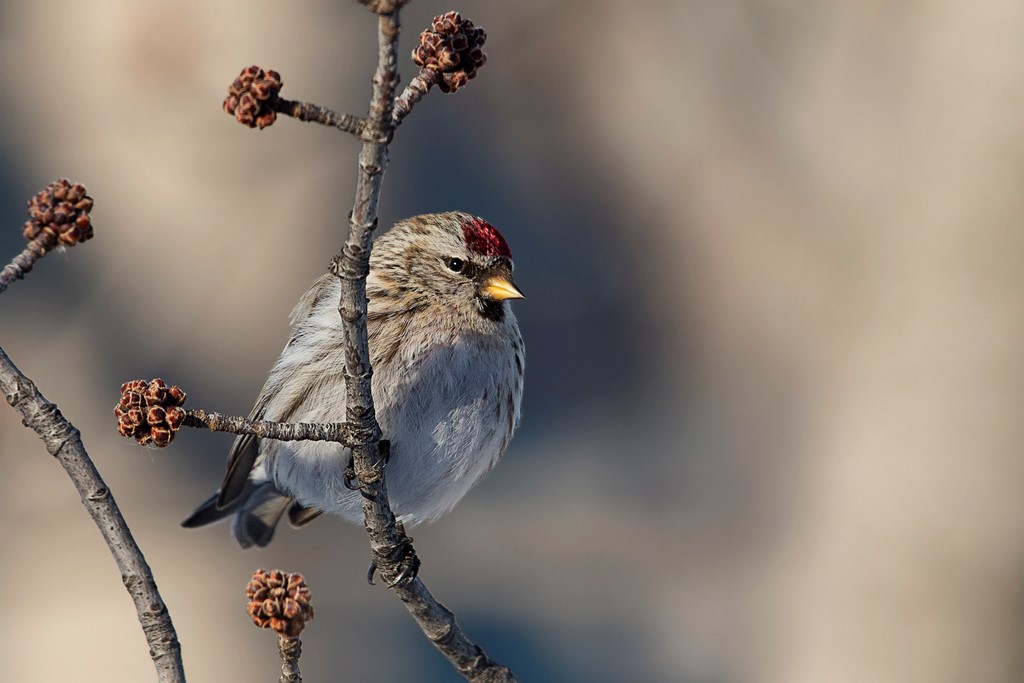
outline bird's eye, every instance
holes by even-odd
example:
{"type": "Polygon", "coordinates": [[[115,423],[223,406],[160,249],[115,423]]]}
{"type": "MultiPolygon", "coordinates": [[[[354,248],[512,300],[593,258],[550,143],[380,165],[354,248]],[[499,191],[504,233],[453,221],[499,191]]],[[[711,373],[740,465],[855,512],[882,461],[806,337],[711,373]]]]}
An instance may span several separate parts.
{"type": "Polygon", "coordinates": [[[463,260],[456,257],[452,257],[447,260],[446,264],[449,269],[457,273],[462,271],[465,265],[463,260]]]}

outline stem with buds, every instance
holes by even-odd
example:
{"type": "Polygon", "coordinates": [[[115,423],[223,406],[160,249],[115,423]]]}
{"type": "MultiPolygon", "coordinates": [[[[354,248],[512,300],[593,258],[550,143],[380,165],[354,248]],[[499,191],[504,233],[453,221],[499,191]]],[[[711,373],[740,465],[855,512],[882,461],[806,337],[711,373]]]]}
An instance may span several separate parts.
{"type": "Polygon", "coordinates": [[[366,128],[366,120],[349,114],[339,113],[327,107],[306,102],[295,101],[279,98],[274,103],[274,109],[278,112],[302,121],[313,122],[340,130],[351,134],[361,139],[366,128]]]}
{"type": "Polygon", "coordinates": [[[418,73],[395,101],[392,119],[392,126],[397,128],[408,114],[411,113],[412,107],[416,104],[435,86],[441,81],[440,73],[433,69],[424,68],[418,73]]]}
{"type": "Polygon", "coordinates": [[[346,444],[351,438],[347,433],[345,425],[341,423],[286,423],[252,419],[236,416],[229,416],[215,412],[208,413],[202,410],[189,410],[186,415],[183,426],[198,428],[205,428],[211,431],[226,432],[239,435],[248,434],[261,438],[285,441],[326,441],[346,444]]]}
{"type": "Polygon", "coordinates": [[[512,683],[516,680],[510,669],[493,661],[480,646],[469,640],[458,624],[453,613],[438,602],[419,578],[404,579],[406,570],[403,555],[394,551],[408,542],[398,531],[395,518],[388,502],[383,457],[380,449],[381,429],[376,419],[371,391],[372,368],[370,363],[366,323],[366,282],[373,231],[377,225],[377,209],[383,176],[388,160],[388,144],[394,129],[395,93],[398,76],[396,66],[400,25],[398,6],[378,15],[378,59],[369,111],[369,129],[378,132],[377,140],[365,140],[359,157],[359,171],[355,199],[349,222],[349,235],[341,254],[332,262],[332,272],[342,280],[339,310],[345,331],[345,357],[348,415],[352,436],[353,464],[362,489],[365,525],[375,560],[385,582],[395,591],[427,637],[467,680],[479,683],[512,683]]]}
{"type": "Polygon", "coordinates": [[[301,642],[300,638],[281,635],[278,642],[278,647],[282,662],[282,673],[278,683],[302,683],[301,673],[299,667],[299,659],[301,655],[301,642]]]}
{"type": "Polygon", "coordinates": [[[0,271],[0,293],[6,290],[10,283],[18,279],[23,279],[26,274],[31,271],[36,261],[52,249],[55,244],[54,238],[49,233],[44,233],[28,243],[27,247],[0,271]]]}

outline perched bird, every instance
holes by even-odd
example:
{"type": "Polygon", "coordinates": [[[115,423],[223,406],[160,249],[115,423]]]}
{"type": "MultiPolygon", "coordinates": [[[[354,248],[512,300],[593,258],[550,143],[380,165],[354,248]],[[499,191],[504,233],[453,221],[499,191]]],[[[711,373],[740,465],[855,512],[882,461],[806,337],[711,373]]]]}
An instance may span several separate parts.
{"type": "MultiPolygon", "coordinates": [[[[480,218],[456,211],[405,218],[374,242],[367,281],[369,349],[373,368],[372,392],[380,425],[391,446],[386,472],[390,503],[398,520],[407,526],[435,519],[451,509],[501,458],[520,419],[525,347],[508,300],[523,297],[513,282],[510,248],[496,228],[480,218]]],[[[229,452],[227,473],[219,491],[182,523],[193,528],[233,515],[232,533],[243,547],[268,545],[284,512],[297,527],[325,511],[355,523],[362,523],[361,493],[346,487],[345,471],[351,461],[351,450],[337,443],[305,441],[285,442],[240,435],[229,452]]],[[[340,280],[325,274],[305,293],[291,314],[291,336],[269,376],[249,417],[282,422],[343,422],[346,416],[346,390],[343,360],[344,335],[338,311],[340,280]]]]}

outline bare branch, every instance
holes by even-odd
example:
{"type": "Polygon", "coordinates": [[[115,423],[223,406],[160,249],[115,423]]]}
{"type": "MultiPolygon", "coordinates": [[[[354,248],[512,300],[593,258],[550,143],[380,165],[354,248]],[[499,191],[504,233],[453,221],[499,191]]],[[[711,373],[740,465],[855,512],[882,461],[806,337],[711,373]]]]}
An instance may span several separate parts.
{"type": "Polygon", "coordinates": [[[141,445],[170,446],[178,430],[183,426],[237,434],[248,434],[263,438],[285,441],[327,441],[349,445],[353,440],[344,423],[287,423],[252,419],[201,410],[184,410],[187,395],[179,386],[166,384],[161,378],[151,380],[132,380],[121,385],[121,397],[114,409],[119,433],[126,438],[133,438],[141,445]]]}
{"type": "Polygon", "coordinates": [[[263,70],[255,64],[242,70],[228,88],[228,93],[222,105],[225,112],[247,127],[263,129],[273,124],[279,113],[304,121],[317,123],[338,129],[363,139],[366,127],[365,119],[346,114],[341,114],[327,107],[306,102],[288,100],[279,96],[283,83],[281,73],[273,70],[263,70]]]}
{"type": "Polygon", "coordinates": [[[473,683],[516,683],[517,679],[509,668],[492,660],[480,646],[470,641],[458,623],[454,614],[435,599],[421,580],[417,577],[410,584],[391,586],[426,636],[451,663],[462,676],[473,683]]]}
{"type": "Polygon", "coordinates": [[[216,412],[208,413],[202,410],[189,410],[182,426],[208,429],[212,431],[227,432],[235,434],[251,434],[260,438],[284,441],[326,441],[346,444],[352,441],[343,423],[285,423],[262,420],[256,420],[235,416],[227,416],[216,412]]]}
{"type": "Polygon", "coordinates": [[[391,115],[398,76],[396,64],[400,26],[397,12],[378,16],[378,65],[373,80],[373,92],[369,110],[370,127],[378,133],[376,141],[364,141],[359,157],[359,169],[355,200],[349,223],[349,235],[341,254],[334,259],[332,270],[341,280],[341,297],[339,306],[346,342],[344,351],[347,395],[347,419],[356,438],[352,444],[354,469],[366,494],[363,503],[367,531],[374,556],[382,559],[378,566],[385,581],[391,583],[401,574],[399,563],[386,560],[402,540],[388,502],[383,473],[383,459],[380,448],[381,431],[375,415],[371,392],[371,374],[366,325],[366,279],[373,231],[376,227],[379,195],[387,160],[387,144],[391,131],[391,115]]]}
{"type": "Polygon", "coordinates": [[[134,603],[161,683],[185,683],[179,642],[169,614],[157,588],[151,570],[133,537],[110,491],[85,450],[78,431],[61,413],[55,404],[48,402],[0,347],[0,387],[9,403],[22,415],[24,424],[36,432],[48,450],[62,465],[80,494],[82,501],[106,542],[122,575],[123,582],[134,603]]]}
{"type": "Polygon", "coordinates": [[[0,271],[0,293],[4,292],[10,283],[18,279],[22,279],[33,267],[36,261],[53,248],[55,241],[50,234],[42,234],[34,240],[30,241],[25,249],[0,271]]]}
{"type": "Polygon", "coordinates": [[[303,121],[312,122],[336,128],[362,139],[367,124],[364,119],[348,114],[339,113],[327,107],[305,102],[293,101],[282,98],[278,98],[273,104],[275,111],[303,121]]]}
{"type": "Polygon", "coordinates": [[[290,637],[281,635],[278,642],[279,653],[282,659],[282,673],[279,679],[279,683],[302,683],[301,673],[299,667],[299,659],[301,655],[301,640],[297,637],[290,637]]]}
{"type": "Polygon", "coordinates": [[[354,205],[350,215],[348,239],[341,253],[332,264],[332,272],[341,279],[340,313],[345,334],[345,364],[347,379],[347,419],[351,427],[354,469],[362,488],[365,525],[373,554],[382,577],[397,594],[425,634],[467,680],[479,683],[510,683],[517,680],[509,669],[492,661],[481,648],[466,637],[452,612],[436,601],[420,579],[404,580],[409,557],[394,551],[403,547],[413,554],[411,546],[399,531],[387,497],[380,427],[376,419],[371,390],[372,371],[368,347],[366,321],[366,282],[373,231],[377,224],[377,210],[383,176],[388,161],[387,146],[393,132],[399,30],[398,2],[378,17],[378,60],[368,118],[368,131],[376,131],[376,139],[364,141],[359,158],[359,171],[354,205]]]}
{"type": "Polygon", "coordinates": [[[416,104],[428,93],[430,89],[438,84],[441,79],[440,73],[436,70],[423,68],[418,73],[395,101],[392,118],[392,126],[397,128],[408,114],[411,113],[412,107],[416,104]]]}

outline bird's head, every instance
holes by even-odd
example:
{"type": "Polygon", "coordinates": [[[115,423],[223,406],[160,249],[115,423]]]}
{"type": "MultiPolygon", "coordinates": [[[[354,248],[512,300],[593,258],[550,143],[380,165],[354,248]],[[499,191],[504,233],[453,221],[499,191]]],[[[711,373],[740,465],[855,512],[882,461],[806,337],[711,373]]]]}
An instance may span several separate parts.
{"type": "Polygon", "coordinates": [[[461,212],[419,215],[402,221],[377,239],[371,257],[371,270],[382,289],[435,300],[452,307],[470,307],[487,319],[499,321],[503,318],[506,300],[524,297],[512,279],[513,265],[511,252],[506,241],[494,226],[480,218],[461,212]]]}

